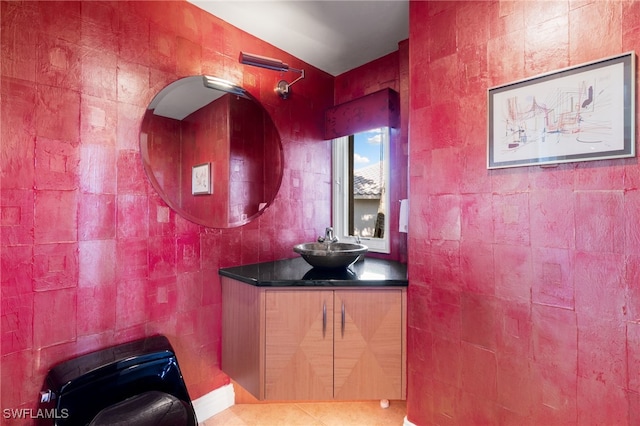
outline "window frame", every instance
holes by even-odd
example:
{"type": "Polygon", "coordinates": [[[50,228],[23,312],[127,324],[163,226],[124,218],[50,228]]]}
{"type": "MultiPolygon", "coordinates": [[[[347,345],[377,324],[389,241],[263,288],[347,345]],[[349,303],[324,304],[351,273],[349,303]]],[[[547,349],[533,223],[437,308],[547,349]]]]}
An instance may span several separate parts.
{"type": "Polygon", "coordinates": [[[383,201],[385,206],[384,225],[384,238],[360,237],[348,235],[349,223],[348,209],[349,205],[349,183],[348,179],[349,173],[349,163],[350,157],[349,140],[353,135],[332,139],[332,221],[335,235],[343,242],[360,242],[368,247],[370,252],[390,254],[390,212],[391,208],[390,193],[390,149],[391,129],[387,126],[376,127],[384,130],[382,139],[383,149],[383,166],[384,186],[383,201]]]}

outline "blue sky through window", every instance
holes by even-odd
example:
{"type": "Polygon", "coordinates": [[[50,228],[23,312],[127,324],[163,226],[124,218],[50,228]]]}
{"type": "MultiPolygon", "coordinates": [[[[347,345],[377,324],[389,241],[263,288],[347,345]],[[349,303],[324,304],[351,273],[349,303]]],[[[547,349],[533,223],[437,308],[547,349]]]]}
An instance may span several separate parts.
{"type": "Polygon", "coordinates": [[[354,170],[356,170],[376,164],[382,160],[381,140],[382,140],[382,130],[381,128],[354,134],[354,170]]]}

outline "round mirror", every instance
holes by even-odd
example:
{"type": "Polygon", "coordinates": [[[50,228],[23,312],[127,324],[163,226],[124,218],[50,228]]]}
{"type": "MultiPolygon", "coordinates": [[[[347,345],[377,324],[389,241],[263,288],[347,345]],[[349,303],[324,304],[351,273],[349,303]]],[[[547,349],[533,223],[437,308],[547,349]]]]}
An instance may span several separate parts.
{"type": "Polygon", "coordinates": [[[280,186],[283,169],[281,140],[274,124],[262,105],[243,89],[224,80],[208,76],[191,76],[173,82],[156,95],[147,109],[141,125],[140,142],[143,164],[152,185],[165,202],[180,215],[198,224],[214,228],[226,228],[240,226],[259,216],[272,202],[280,186]]]}

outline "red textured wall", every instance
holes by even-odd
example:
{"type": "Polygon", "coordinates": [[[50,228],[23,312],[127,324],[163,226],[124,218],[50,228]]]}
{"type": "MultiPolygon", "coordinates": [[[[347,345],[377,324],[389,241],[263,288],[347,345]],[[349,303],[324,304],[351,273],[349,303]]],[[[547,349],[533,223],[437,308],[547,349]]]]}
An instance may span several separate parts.
{"type": "Polygon", "coordinates": [[[572,65],[640,49],[640,3],[628,1],[452,2],[428,1],[410,3],[410,200],[408,350],[408,420],[419,425],[640,425],[640,240],[638,231],[640,168],[636,159],[573,163],[552,168],[528,167],[487,171],[486,166],[487,88],[572,65]]]}
{"type": "Polygon", "coordinates": [[[195,399],[227,382],[219,368],[220,342],[220,287],[217,271],[220,267],[294,256],[292,245],[315,239],[330,222],[330,144],[322,138],[324,109],[333,104],[333,78],[183,2],[23,2],[1,2],[2,93],[1,159],[1,287],[2,291],[1,398],[3,408],[34,408],[46,373],[55,363],[96,349],[155,333],[166,334],[176,349],[191,396],[195,399]],[[208,229],[192,224],[171,212],[150,187],[141,162],[138,137],[139,127],[147,104],[162,87],[179,77],[205,73],[242,84],[266,106],[280,132],[284,149],[284,178],[274,204],[259,219],[243,227],[228,230],[208,229]],[[280,77],[276,72],[239,65],[237,58],[241,50],[277,57],[307,72],[288,101],[280,100],[272,90],[280,77]]]}
{"type": "Polygon", "coordinates": [[[181,199],[182,184],[181,157],[182,143],[178,143],[181,137],[182,122],[154,114],[153,110],[147,110],[141,123],[140,133],[141,145],[141,155],[143,160],[153,172],[148,174],[158,186],[162,187],[166,198],[177,204],[181,199]]]}

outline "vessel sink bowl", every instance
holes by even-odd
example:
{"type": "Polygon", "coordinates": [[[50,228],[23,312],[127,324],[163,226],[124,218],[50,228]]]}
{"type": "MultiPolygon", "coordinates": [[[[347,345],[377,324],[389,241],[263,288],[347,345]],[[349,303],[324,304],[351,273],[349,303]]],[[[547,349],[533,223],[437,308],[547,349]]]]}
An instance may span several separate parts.
{"type": "Polygon", "coordinates": [[[359,256],[363,255],[368,251],[368,247],[362,244],[337,242],[331,243],[321,242],[315,242],[311,243],[305,243],[296,245],[293,249],[296,253],[300,254],[303,259],[313,267],[333,269],[338,268],[346,268],[357,260],[359,256]]]}

